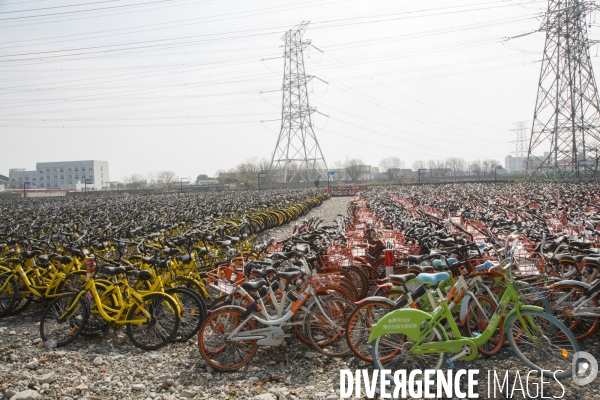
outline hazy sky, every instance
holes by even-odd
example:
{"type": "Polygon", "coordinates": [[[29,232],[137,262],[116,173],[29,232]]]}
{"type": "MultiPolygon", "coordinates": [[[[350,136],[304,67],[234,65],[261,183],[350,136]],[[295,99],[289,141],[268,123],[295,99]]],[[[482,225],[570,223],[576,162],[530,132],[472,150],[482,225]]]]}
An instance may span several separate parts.
{"type": "MultiPolygon", "coordinates": [[[[316,46],[304,50],[306,73],[319,78],[309,83],[310,104],[323,114],[314,114],[315,131],[329,166],[348,157],[361,159],[367,164],[378,165],[381,159],[396,154],[410,167],[416,159],[462,157],[466,159],[495,158],[501,161],[514,149],[513,123],[523,120],[530,131],[545,36],[543,32],[506,40],[539,29],[547,1],[495,0],[409,0],[395,1],[331,0],[103,0],[0,0],[0,174],[8,175],[8,168],[34,168],[36,162],[92,159],[107,160],[113,181],[128,175],[169,169],[184,177],[230,168],[250,157],[271,157],[279,131],[283,72],[283,34],[303,20],[311,22],[304,36],[316,46]]],[[[597,29],[592,14],[590,36],[592,40],[597,29]]],[[[598,61],[596,45],[591,50],[593,62],[598,61]]]]}

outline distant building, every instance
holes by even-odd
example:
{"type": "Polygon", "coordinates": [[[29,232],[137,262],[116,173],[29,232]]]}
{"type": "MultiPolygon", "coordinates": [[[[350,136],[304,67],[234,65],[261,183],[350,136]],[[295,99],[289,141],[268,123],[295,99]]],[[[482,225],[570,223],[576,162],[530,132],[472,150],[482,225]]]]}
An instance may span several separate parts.
{"type": "Polygon", "coordinates": [[[86,186],[86,179],[88,190],[102,190],[108,188],[109,176],[109,170],[108,161],[88,160],[86,161],[74,161],[42,162],[36,164],[36,170],[26,170],[22,168],[9,169],[9,187],[12,189],[21,189],[25,187],[32,189],[48,189],[81,190],[86,186]]]}
{"type": "Polygon", "coordinates": [[[0,191],[6,190],[8,188],[9,184],[9,177],[7,177],[3,175],[0,174],[0,191]]]}
{"type": "MultiPolygon", "coordinates": [[[[517,157],[511,155],[505,156],[505,168],[509,174],[525,173],[527,168],[527,162],[528,158],[527,156],[517,157]]],[[[539,160],[538,162],[543,162],[549,156],[549,152],[544,152],[544,156],[533,156],[539,160]]]]}

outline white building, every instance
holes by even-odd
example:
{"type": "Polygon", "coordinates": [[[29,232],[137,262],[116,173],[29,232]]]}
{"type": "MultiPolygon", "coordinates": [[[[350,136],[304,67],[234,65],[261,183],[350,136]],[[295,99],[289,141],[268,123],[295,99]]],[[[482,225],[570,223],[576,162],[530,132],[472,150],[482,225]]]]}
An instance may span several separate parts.
{"type": "Polygon", "coordinates": [[[103,190],[108,186],[109,176],[109,172],[108,161],[88,160],[86,161],[71,161],[49,162],[36,163],[36,171],[28,171],[21,168],[9,169],[10,189],[21,189],[25,186],[31,189],[51,189],[74,190],[82,190],[86,185],[86,179],[88,190],[103,190]]]}
{"type": "MultiPolygon", "coordinates": [[[[505,156],[505,167],[508,174],[525,173],[527,166],[527,162],[528,156],[517,157],[510,155],[505,156]]],[[[549,156],[549,152],[544,152],[544,156],[534,156],[540,161],[538,162],[543,162],[549,156]]]]}

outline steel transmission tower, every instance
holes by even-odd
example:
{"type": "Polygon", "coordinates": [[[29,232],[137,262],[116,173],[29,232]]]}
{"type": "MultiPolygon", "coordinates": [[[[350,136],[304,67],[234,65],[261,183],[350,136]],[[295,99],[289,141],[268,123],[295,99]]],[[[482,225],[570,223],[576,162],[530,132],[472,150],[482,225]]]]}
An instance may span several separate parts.
{"type": "Polygon", "coordinates": [[[303,22],[286,32],[282,39],[285,43],[283,92],[281,128],[271,163],[270,174],[270,180],[274,182],[288,183],[295,182],[312,182],[316,180],[327,180],[327,166],[320,147],[313,129],[311,114],[316,110],[310,107],[307,90],[307,83],[312,77],[305,74],[303,50],[311,44],[310,40],[303,40],[303,35],[309,22],[303,22]]]}
{"type": "Polygon", "coordinates": [[[515,143],[515,157],[526,157],[528,148],[527,147],[527,141],[525,127],[526,121],[522,121],[512,124],[516,127],[510,131],[516,133],[516,140],[512,143],[515,143]]]}
{"type": "Polygon", "coordinates": [[[579,176],[580,171],[586,172],[586,143],[600,139],[600,115],[598,94],[590,57],[586,23],[586,15],[595,9],[593,3],[576,0],[549,0],[548,12],[540,30],[546,31],[546,38],[530,141],[528,151],[527,172],[531,174],[541,174],[559,179],[579,176]]]}

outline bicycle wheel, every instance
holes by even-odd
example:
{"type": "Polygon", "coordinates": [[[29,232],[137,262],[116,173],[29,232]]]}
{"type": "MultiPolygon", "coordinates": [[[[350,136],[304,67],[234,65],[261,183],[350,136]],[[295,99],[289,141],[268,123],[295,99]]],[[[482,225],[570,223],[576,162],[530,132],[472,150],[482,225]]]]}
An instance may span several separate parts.
{"type": "Polygon", "coordinates": [[[47,343],[50,339],[55,342],[57,347],[64,346],[71,342],[81,333],[85,326],[89,315],[88,307],[83,297],[77,297],[78,295],[74,293],[70,293],[59,296],[51,301],[42,313],[40,321],[40,334],[43,341],[47,343]]]}
{"type": "Polygon", "coordinates": [[[199,331],[205,316],[203,304],[203,300],[199,295],[191,289],[179,287],[167,289],[165,292],[174,298],[179,303],[182,313],[179,326],[176,337],[173,340],[173,342],[184,342],[188,340],[199,331]]]}
{"type": "Polygon", "coordinates": [[[354,308],[353,303],[347,299],[340,297],[330,297],[328,298],[318,298],[315,305],[307,316],[305,328],[308,338],[313,347],[323,354],[330,356],[342,356],[350,353],[351,350],[346,339],[345,331],[348,318],[354,308]]]}
{"type": "MultiPolygon", "coordinates": [[[[497,307],[492,299],[482,295],[478,295],[477,300],[482,308],[480,310],[475,301],[471,300],[469,304],[467,319],[465,326],[468,337],[475,337],[481,335],[486,330],[490,320],[494,313],[497,307]]],[[[501,321],[491,338],[485,343],[478,347],[479,352],[487,356],[497,354],[502,348],[504,336],[504,320],[501,321]]]]}
{"type": "Polygon", "coordinates": [[[152,293],[144,296],[142,304],[132,306],[127,313],[127,320],[133,322],[126,324],[126,331],[127,335],[133,344],[138,347],[145,350],[155,350],[162,347],[172,341],[176,336],[180,321],[180,317],[176,303],[170,296],[160,293],[152,293]]]}
{"type": "Polygon", "coordinates": [[[371,347],[368,341],[372,326],[376,323],[385,315],[390,312],[392,305],[386,302],[373,300],[375,301],[366,301],[355,308],[348,318],[346,329],[346,339],[351,350],[356,356],[365,361],[372,362],[371,347]]]}
{"type": "Polygon", "coordinates": [[[4,275],[0,276],[0,317],[2,317],[10,314],[14,306],[17,301],[18,295],[18,285],[14,278],[12,278],[8,275],[4,275]]]}
{"type": "Polygon", "coordinates": [[[554,317],[543,312],[531,311],[522,311],[521,315],[524,321],[525,327],[515,312],[507,322],[507,338],[513,351],[522,362],[530,368],[543,373],[545,377],[551,378],[556,370],[556,377],[562,379],[571,377],[573,373],[573,356],[580,350],[577,340],[564,324],[554,317]],[[558,373],[558,369],[563,371],[558,373]]]}
{"type": "MultiPolygon", "coordinates": [[[[88,297],[85,299],[88,301],[89,315],[87,322],[81,333],[82,337],[98,337],[105,336],[110,326],[109,321],[105,320],[101,314],[95,301],[91,296],[91,292],[88,292],[88,297]]],[[[95,281],[94,284],[102,305],[112,309],[119,309],[118,305],[119,301],[116,293],[115,293],[118,288],[108,283],[101,281],[95,281]]],[[[72,286],[69,290],[73,290],[76,288],[72,286]]]]}
{"type": "MultiPolygon", "coordinates": [[[[412,342],[405,335],[397,333],[391,333],[382,335],[372,342],[372,356],[375,368],[382,370],[386,369],[392,371],[392,374],[386,377],[393,381],[393,372],[399,370],[406,370],[408,375],[412,370],[417,369],[423,370],[430,369],[438,370],[443,366],[445,358],[445,353],[421,354],[414,354],[410,353],[412,342]]],[[[422,343],[430,343],[444,341],[444,337],[441,329],[438,325],[422,343]]],[[[420,384],[415,381],[416,385],[420,384]]]]}
{"type": "MultiPolygon", "coordinates": [[[[579,286],[571,285],[554,286],[548,294],[547,298],[553,309],[555,318],[564,323],[575,336],[578,341],[588,337],[595,332],[600,324],[600,317],[589,316],[573,316],[573,304],[583,298],[586,289],[579,286]]],[[[597,298],[594,297],[587,300],[583,308],[589,309],[592,308],[599,309],[600,303],[597,298]]]]}
{"type": "MultiPolygon", "coordinates": [[[[218,370],[229,371],[238,369],[250,361],[256,352],[257,346],[256,340],[240,341],[230,341],[226,339],[229,334],[241,324],[242,309],[230,307],[224,307],[209,315],[202,325],[198,336],[199,348],[202,356],[209,365],[218,370]]],[[[254,323],[250,320],[242,328],[240,332],[254,330],[254,323]]]]}

